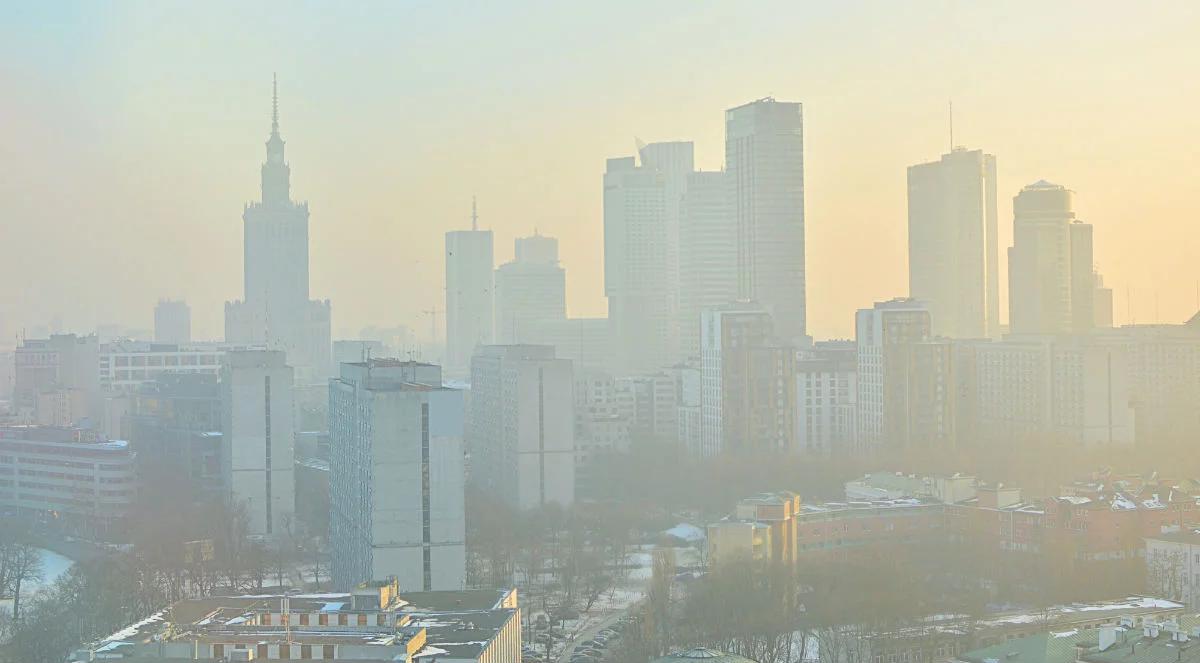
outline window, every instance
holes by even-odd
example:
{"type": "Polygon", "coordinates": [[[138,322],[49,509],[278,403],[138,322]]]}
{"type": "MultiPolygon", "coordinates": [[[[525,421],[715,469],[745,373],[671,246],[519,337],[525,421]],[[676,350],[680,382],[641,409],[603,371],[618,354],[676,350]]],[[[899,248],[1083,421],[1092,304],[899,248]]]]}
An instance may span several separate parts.
{"type": "Polygon", "coordinates": [[[335,658],[335,649],[334,645],[323,645],[322,659],[331,660],[335,658]]]}
{"type": "Polygon", "coordinates": [[[340,613],[338,616],[338,625],[343,626],[348,625],[348,615],[345,613],[340,613]]]}
{"type": "Polygon", "coordinates": [[[367,616],[364,612],[357,615],[357,626],[367,626],[367,616]]]}
{"type": "Polygon", "coordinates": [[[258,644],[256,648],[256,658],[261,659],[268,659],[268,644],[258,644]]]}
{"type": "Polygon", "coordinates": [[[222,658],[224,655],[224,644],[214,644],[212,647],[212,651],[214,658],[222,658]]]}
{"type": "Polygon", "coordinates": [[[328,619],[329,615],[326,613],[320,613],[318,616],[318,624],[321,626],[328,626],[328,619]]]}
{"type": "Polygon", "coordinates": [[[280,644],[279,647],[279,658],[285,660],[290,658],[290,644],[280,644]]]}
{"type": "Polygon", "coordinates": [[[272,625],[272,613],[263,613],[261,620],[261,625],[272,625]]]}
{"type": "Polygon", "coordinates": [[[301,645],[300,659],[312,659],[312,649],[310,645],[301,645]]]}
{"type": "Polygon", "coordinates": [[[299,616],[299,625],[304,626],[309,626],[309,614],[305,613],[301,613],[299,616]]]}

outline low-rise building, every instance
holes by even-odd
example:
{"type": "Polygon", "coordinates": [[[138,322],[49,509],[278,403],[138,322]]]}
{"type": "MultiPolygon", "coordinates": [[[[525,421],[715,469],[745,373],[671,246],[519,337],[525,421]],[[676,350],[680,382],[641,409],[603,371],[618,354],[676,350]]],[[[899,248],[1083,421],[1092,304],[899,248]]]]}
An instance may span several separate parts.
{"type": "Polygon", "coordinates": [[[69,531],[100,537],[119,536],[123,531],[136,494],[135,455],[126,441],[102,439],[93,431],[83,429],[36,426],[0,427],[0,509],[55,521],[69,531]]]}
{"type": "Polygon", "coordinates": [[[436,661],[448,663],[521,663],[521,621],[516,590],[401,593],[394,578],[381,582],[365,583],[346,593],[216,597],[182,600],[120,631],[74,652],[69,660],[79,662],[113,658],[152,661],[223,660],[227,661],[302,660],[350,660],[366,663],[436,661]]]}
{"type": "Polygon", "coordinates": [[[1200,533],[1194,530],[1186,530],[1147,536],[1145,540],[1145,557],[1147,589],[1158,595],[1183,602],[1189,609],[1196,610],[1200,602],[1200,533]]]}

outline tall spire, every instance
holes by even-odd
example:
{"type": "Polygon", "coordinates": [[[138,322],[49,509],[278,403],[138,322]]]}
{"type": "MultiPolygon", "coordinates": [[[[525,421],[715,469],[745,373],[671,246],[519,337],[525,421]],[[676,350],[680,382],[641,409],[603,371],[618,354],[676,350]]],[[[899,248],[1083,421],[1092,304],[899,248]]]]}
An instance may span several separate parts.
{"type": "Polygon", "coordinates": [[[285,159],[285,143],[279,134],[278,117],[278,91],[277,76],[273,73],[272,96],[272,114],[271,133],[266,145],[266,153],[267,159],[262,168],[262,199],[264,203],[285,203],[290,201],[289,194],[290,185],[289,181],[290,171],[285,159]]]}
{"type": "Polygon", "coordinates": [[[278,101],[277,80],[277,76],[273,71],[273,88],[272,111],[272,135],[278,135],[278,101]]]}
{"type": "Polygon", "coordinates": [[[476,201],[476,197],[474,195],[472,198],[472,212],[471,216],[472,222],[472,230],[477,232],[478,228],[477,220],[478,221],[476,201]]]}

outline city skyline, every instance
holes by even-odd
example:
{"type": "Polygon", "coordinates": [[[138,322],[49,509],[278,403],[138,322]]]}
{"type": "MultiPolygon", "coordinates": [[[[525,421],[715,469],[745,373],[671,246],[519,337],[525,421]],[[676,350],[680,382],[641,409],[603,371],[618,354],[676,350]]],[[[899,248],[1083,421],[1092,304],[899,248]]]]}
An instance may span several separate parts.
{"type": "MultiPolygon", "coordinates": [[[[949,150],[945,102],[956,102],[956,143],[998,155],[999,248],[1011,247],[1011,198],[1024,186],[1043,178],[1079,191],[1079,217],[1096,228],[1095,260],[1115,294],[1115,322],[1180,322],[1195,312],[1199,231],[1187,222],[1199,207],[1186,193],[1195,170],[1173,141],[1197,130],[1187,91],[1167,83],[1182,65],[1186,30],[1196,8],[1180,4],[1153,15],[1130,14],[1130,25],[1155,26],[1155,48],[1124,49],[1120,58],[1085,46],[1055,46],[1041,29],[1024,34],[1058,68],[1078,67],[1079,77],[1048,91],[1058,77],[1019,53],[1006,52],[1013,62],[995,62],[974,26],[991,19],[1002,33],[1012,19],[978,8],[955,8],[932,19],[953,35],[917,51],[908,66],[886,62],[893,39],[871,45],[866,54],[841,54],[826,73],[805,64],[786,76],[765,77],[739,52],[740,34],[716,44],[713,85],[692,77],[663,86],[617,80],[600,47],[577,50],[570,62],[593,73],[587,89],[559,67],[529,61],[535,53],[514,53],[486,67],[528,65],[550,77],[538,84],[503,75],[477,92],[505,103],[489,112],[458,103],[461,86],[447,81],[416,96],[403,94],[425,78],[460,71],[476,74],[484,64],[441,51],[419,71],[384,71],[368,61],[382,46],[333,53],[336,66],[286,56],[284,34],[257,46],[235,31],[231,54],[198,53],[187,38],[154,63],[138,55],[165,37],[120,40],[140,22],[163,16],[143,11],[130,26],[91,25],[87,8],[23,9],[7,29],[28,28],[4,47],[10,61],[30,62],[28,70],[4,72],[18,102],[4,114],[13,128],[12,162],[28,164],[8,179],[0,214],[23,222],[5,226],[14,246],[57,242],[63,263],[50,270],[27,251],[4,254],[5,340],[60,313],[66,330],[84,331],[119,320],[149,328],[156,300],[182,297],[191,305],[196,339],[220,336],[221,302],[238,297],[239,204],[253,198],[269,74],[277,69],[288,121],[289,157],[300,165],[293,186],[312,202],[312,296],[335,301],[334,337],[353,337],[362,326],[406,323],[425,337],[425,311],[442,305],[442,233],[469,227],[470,196],[478,194],[483,224],[496,232],[496,264],[504,264],[511,239],[538,230],[561,241],[569,317],[603,316],[602,207],[594,184],[606,157],[629,152],[635,141],[694,140],[698,170],[722,167],[722,111],[769,94],[805,105],[807,286],[810,332],[816,338],[851,336],[854,308],[907,293],[904,169],[949,150]],[[86,80],[85,58],[126,66],[128,75],[86,80]],[[572,121],[546,116],[547,95],[561,88],[572,121]],[[37,35],[52,36],[56,49],[68,35],[89,37],[44,59],[37,35]],[[397,284],[385,300],[357,283],[389,279],[397,284]],[[1008,99],[1014,85],[1043,101],[1032,109],[1008,99]],[[914,83],[936,63],[947,70],[930,82],[914,83]],[[350,80],[336,81],[332,69],[355,64],[350,80]],[[413,281],[437,286],[406,291],[400,284],[413,281]],[[103,295],[115,290],[129,294],[110,304],[103,295]],[[1115,83],[1126,85],[1127,95],[1112,95],[1115,83]],[[976,78],[971,67],[995,66],[976,78]],[[123,233],[101,231],[120,221],[123,233]],[[51,195],[66,185],[73,196],[51,195]],[[934,56],[958,55],[949,65],[934,56]]],[[[1121,10],[1105,7],[1098,18],[1077,17],[1080,34],[1115,45],[1145,45],[1140,32],[1116,27],[1121,10]]],[[[663,36],[671,40],[703,38],[725,19],[722,8],[708,7],[663,36]]],[[[818,36],[771,52],[797,62],[831,44],[818,36]]],[[[438,10],[412,10],[408,17],[448,39],[452,30],[438,10]]],[[[195,28],[205,38],[265,8],[220,19],[206,13],[195,28]]],[[[848,20],[832,10],[813,11],[804,33],[848,20]]],[[[301,11],[286,18],[288,31],[310,26],[315,18],[301,11]]],[[[876,34],[889,12],[855,16],[876,34]]],[[[335,19],[339,32],[365,24],[363,15],[335,19]]],[[[1044,8],[1047,23],[1070,8],[1044,8]]],[[[666,75],[669,63],[655,63],[648,73],[666,75]]],[[[1001,317],[1007,318],[1007,288],[1001,288],[1001,317]]],[[[615,29],[616,18],[607,17],[600,30],[615,29]]],[[[566,20],[550,11],[540,21],[566,20]]],[[[747,17],[761,29],[764,16],[747,17]]]]}

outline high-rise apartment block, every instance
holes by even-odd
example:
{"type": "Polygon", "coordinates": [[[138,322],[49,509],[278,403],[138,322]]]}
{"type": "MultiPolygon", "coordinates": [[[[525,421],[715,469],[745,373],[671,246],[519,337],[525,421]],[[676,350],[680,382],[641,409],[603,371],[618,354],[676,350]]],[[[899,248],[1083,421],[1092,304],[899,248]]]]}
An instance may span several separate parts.
{"type": "Polygon", "coordinates": [[[776,340],[772,315],[754,302],[739,302],[703,312],[701,328],[701,434],[699,455],[709,457],[725,453],[783,451],[792,450],[794,445],[795,348],[776,340]]]}
{"type": "Polygon", "coordinates": [[[334,585],[347,590],[365,579],[396,576],[403,591],[460,590],[465,582],[465,520],[463,431],[464,407],[463,391],[443,387],[440,366],[406,361],[375,359],[364,362],[342,364],[340,377],[330,381],[330,483],[332,567],[334,585]]]}
{"type": "Polygon", "coordinates": [[[899,450],[923,447],[936,449],[952,446],[957,440],[954,389],[954,345],[951,341],[931,339],[932,324],[929,309],[924,303],[911,299],[893,299],[856,312],[857,379],[857,439],[860,452],[867,453],[886,447],[899,450]]]}
{"type": "Polygon", "coordinates": [[[222,416],[222,473],[234,504],[246,510],[250,535],[285,536],[291,523],[294,506],[294,426],[293,369],[287,364],[283,351],[252,350],[225,353],[220,376],[222,416]]]}
{"type": "Polygon", "coordinates": [[[726,173],[729,180],[737,238],[738,298],[759,302],[773,318],[777,337],[792,345],[802,344],[807,338],[806,319],[804,174],[802,105],[765,98],[726,111],[726,173]]]}
{"type": "Polygon", "coordinates": [[[997,234],[996,158],[979,150],[956,148],[939,160],[908,167],[909,274],[911,297],[926,303],[931,313],[933,334],[953,338],[986,338],[999,336],[999,290],[997,234]]]}
{"type": "Polygon", "coordinates": [[[804,452],[816,454],[848,453],[853,449],[856,438],[857,404],[857,351],[854,341],[826,341],[815,343],[813,348],[801,351],[796,362],[796,403],[795,424],[797,448],[804,452]]]}
{"type": "Polygon", "coordinates": [[[573,504],[575,493],[575,432],[573,368],[569,360],[556,358],[553,347],[524,345],[478,347],[472,363],[471,392],[467,430],[467,445],[471,460],[471,477],[485,490],[517,508],[528,509],[555,503],[564,506],[573,504]]]}

